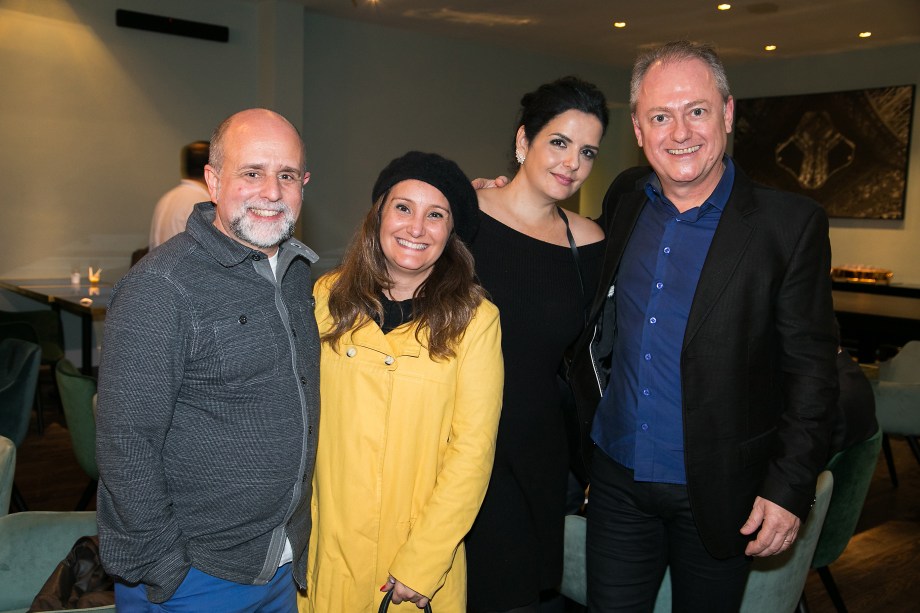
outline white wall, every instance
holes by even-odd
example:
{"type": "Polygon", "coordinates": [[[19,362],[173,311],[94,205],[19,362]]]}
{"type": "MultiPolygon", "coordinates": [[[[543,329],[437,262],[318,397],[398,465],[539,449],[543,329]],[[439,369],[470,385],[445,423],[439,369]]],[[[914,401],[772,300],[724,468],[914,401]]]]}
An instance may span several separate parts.
{"type": "MultiPolygon", "coordinates": [[[[160,195],[178,181],[178,149],[191,140],[206,139],[223,116],[256,104],[276,108],[304,130],[312,176],[302,222],[304,239],[318,250],[338,254],[369,204],[369,190],[378,172],[389,160],[411,148],[439,151],[457,160],[470,175],[493,176],[506,170],[519,97],[542,82],[573,72],[608,90],[624,80],[608,68],[460,41],[453,41],[305,14],[297,0],[0,0],[0,65],[4,95],[0,97],[0,129],[5,180],[0,183],[4,219],[0,231],[3,254],[0,277],[68,277],[72,269],[103,267],[103,280],[115,282],[127,269],[131,251],[146,244],[152,208],[160,195]],[[219,43],[115,27],[115,10],[119,8],[229,26],[230,43],[219,43]]],[[[77,321],[64,313],[66,341],[71,352],[79,345],[77,321]]],[[[0,291],[0,308],[29,308],[22,301],[0,291]]],[[[618,169],[609,155],[606,183],[618,169]]]]}
{"type": "MultiPolygon", "coordinates": [[[[616,88],[626,90],[626,72],[597,64],[579,63],[553,57],[550,45],[545,56],[458,40],[452,40],[306,13],[305,20],[304,127],[312,178],[307,187],[302,229],[306,241],[323,255],[336,258],[370,205],[370,191],[377,174],[391,159],[411,149],[434,151],[453,159],[472,177],[490,177],[507,173],[520,97],[545,82],[570,73],[594,82],[610,96],[616,88]]],[[[595,172],[607,186],[619,168],[600,165],[595,172]]],[[[603,148],[600,159],[617,159],[603,148]]]]}
{"type": "MultiPolygon", "coordinates": [[[[263,104],[278,109],[304,130],[312,179],[306,189],[302,237],[323,254],[336,257],[369,205],[369,191],[378,171],[391,159],[412,148],[437,151],[458,161],[471,177],[506,173],[519,97],[543,82],[572,72],[599,85],[613,104],[611,123],[594,173],[584,189],[582,211],[592,215],[614,174],[638,159],[626,109],[628,71],[553,57],[549,40],[546,55],[351,22],[305,13],[296,0],[0,0],[0,132],[3,136],[0,241],[3,251],[0,275],[7,277],[64,277],[74,268],[104,267],[103,280],[115,281],[127,268],[131,251],[146,243],[150,216],[156,199],[178,181],[178,151],[186,141],[207,138],[219,119],[242,108],[263,104]],[[229,26],[230,43],[218,43],[115,27],[115,9],[121,8],[229,26]]],[[[920,45],[800,60],[759,62],[728,69],[736,97],[807,93],[920,82],[920,45]]],[[[902,222],[831,220],[835,264],[858,263],[893,268],[898,282],[920,283],[920,121],[915,114],[905,218],[902,222]]]]}
{"type": "MultiPolygon", "coordinates": [[[[626,104],[628,96],[628,71],[555,58],[548,46],[546,56],[336,19],[307,12],[304,21],[304,127],[313,178],[307,187],[302,236],[323,255],[334,261],[369,204],[369,191],[378,171],[393,157],[413,148],[437,151],[456,160],[472,176],[492,176],[506,171],[515,114],[520,96],[539,83],[572,72],[597,83],[612,101],[611,122],[595,171],[582,190],[581,212],[595,216],[609,181],[619,170],[643,160],[635,145],[626,104]]],[[[910,46],[793,60],[760,61],[727,69],[736,98],[827,92],[920,82],[920,44],[910,46]]],[[[920,103],[915,110],[905,213],[903,221],[831,219],[833,264],[865,264],[893,269],[896,282],[920,285],[920,103]]]]}
{"type": "MultiPolygon", "coordinates": [[[[885,49],[795,60],[763,62],[728,69],[729,77],[736,98],[817,93],[897,85],[916,84],[920,81],[920,44],[885,49]]],[[[893,269],[895,282],[920,285],[920,99],[917,99],[914,111],[904,220],[873,220],[832,219],[830,232],[834,265],[859,264],[893,269]]]]}
{"type": "Polygon", "coordinates": [[[218,121],[235,110],[258,103],[259,86],[256,5],[240,0],[221,1],[219,15],[210,10],[212,2],[133,0],[4,0],[0,5],[0,65],[4,95],[0,97],[0,134],[5,135],[2,151],[5,178],[0,184],[5,220],[0,226],[0,242],[5,250],[0,272],[4,276],[47,277],[68,275],[71,268],[104,267],[103,279],[116,280],[126,270],[131,250],[146,245],[150,216],[158,196],[178,182],[179,148],[190,140],[207,139],[218,121]],[[230,26],[230,43],[219,43],[115,27],[116,7],[230,26]]]}
{"type": "MultiPolygon", "coordinates": [[[[3,93],[0,97],[0,165],[5,173],[0,185],[3,221],[0,225],[0,275],[7,277],[63,278],[78,268],[85,276],[87,266],[103,267],[103,280],[115,281],[127,270],[131,251],[146,244],[153,207],[160,195],[179,181],[179,148],[189,141],[209,138],[211,130],[227,114],[259,102],[259,52],[257,4],[242,0],[222,0],[214,11],[215,1],[151,0],[0,0],[0,71],[3,93]],[[229,26],[230,43],[219,43],[115,27],[116,7],[229,26]]],[[[64,314],[65,340],[71,351],[80,344],[76,318],[64,314]]],[[[0,295],[0,308],[29,308],[21,301],[0,295]]]]}

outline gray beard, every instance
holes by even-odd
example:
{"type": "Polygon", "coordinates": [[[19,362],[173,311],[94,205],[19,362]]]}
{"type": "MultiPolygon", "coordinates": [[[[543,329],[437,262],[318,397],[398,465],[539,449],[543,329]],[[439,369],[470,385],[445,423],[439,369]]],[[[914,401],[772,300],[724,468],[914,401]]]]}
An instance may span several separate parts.
{"type": "MultiPolygon", "coordinates": [[[[236,237],[249,244],[262,248],[272,248],[291,238],[292,237],[297,223],[291,219],[288,224],[270,235],[264,232],[256,233],[249,223],[244,214],[231,220],[230,228],[236,237]]],[[[285,217],[289,219],[290,213],[286,209],[285,217]]]]}

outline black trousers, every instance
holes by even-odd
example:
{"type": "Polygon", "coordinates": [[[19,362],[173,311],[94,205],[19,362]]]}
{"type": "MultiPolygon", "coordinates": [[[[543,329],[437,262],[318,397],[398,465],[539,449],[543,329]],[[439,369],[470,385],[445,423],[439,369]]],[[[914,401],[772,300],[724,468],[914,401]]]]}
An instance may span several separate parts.
{"type": "MultiPolygon", "coordinates": [[[[587,506],[587,585],[588,611],[595,613],[652,611],[665,570],[670,566],[673,612],[736,612],[739,608],[750,566],[750,558],[742,555],[722,560],[713,558],[703,546],[694,521],[685,485],[633,481],[633,470],[624,467],[596,448],[593,457],[589,502],[587,506]]],[[[741,527],[726,526],[725,530],[737,530],[741,527]]]]}

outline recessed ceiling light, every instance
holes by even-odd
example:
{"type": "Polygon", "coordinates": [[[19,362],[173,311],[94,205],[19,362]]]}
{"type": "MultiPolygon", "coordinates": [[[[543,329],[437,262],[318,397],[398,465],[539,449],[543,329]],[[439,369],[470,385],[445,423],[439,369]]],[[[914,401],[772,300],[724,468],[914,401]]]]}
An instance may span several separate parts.
{"type": "Polygon", "coordinates": [[[717,9],[721,11],[726,11],[731,9],[731,4],[727,3],[722,3],[718,5],[717,4],[717,9]]]}
{"type": "Polygon", "coordinates": [[[777,47],[776,45],[769,44],[771,45],[767,45],[763,48],[767,51],[774,51],[778,48],[777,47]]]}
{"type": "Polygon", "coordinates": [[[867,38],[871,37],[872,33],[868,31],[863,31],[865,32],[861,32],[857,35],[861,38],[867,38]]]}
{"type": "Polygon", "coordinates": [[[615,21],[613,24],[615,28],[625,28],[626,26],[626,22],[622,21],[615,21]]]}

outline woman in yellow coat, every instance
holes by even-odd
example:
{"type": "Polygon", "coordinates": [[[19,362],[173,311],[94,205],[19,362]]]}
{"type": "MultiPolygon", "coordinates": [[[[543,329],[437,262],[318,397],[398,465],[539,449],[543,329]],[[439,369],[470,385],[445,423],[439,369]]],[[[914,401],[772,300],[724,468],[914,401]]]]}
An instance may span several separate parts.
{"type": "Polygon", "coordinates": [[[298,602],[303,613],[375,613],[385,590],[392,591],[393,611],[422,609],[429,600],[436,613],[464,613],[466,609],[466,565],[462,541],[475,518],[489,482],[502,395],[503,373],[498,312],[474,278],[472,257],[464,243],[476,232],[477,200],[468,180],[455,164],[434,154],[411,152],[391,162],[381,173],[372,192],[374,203],[338,269],[316,282],[316,315],[323,341],[321,364],[321,415],[313,498],[313,520],[306,593],[298,602]]]}

